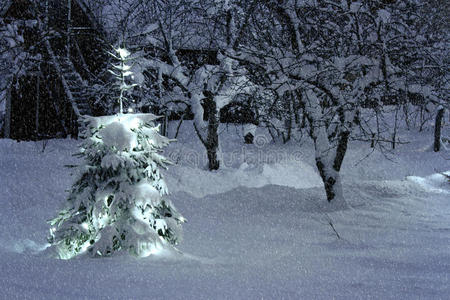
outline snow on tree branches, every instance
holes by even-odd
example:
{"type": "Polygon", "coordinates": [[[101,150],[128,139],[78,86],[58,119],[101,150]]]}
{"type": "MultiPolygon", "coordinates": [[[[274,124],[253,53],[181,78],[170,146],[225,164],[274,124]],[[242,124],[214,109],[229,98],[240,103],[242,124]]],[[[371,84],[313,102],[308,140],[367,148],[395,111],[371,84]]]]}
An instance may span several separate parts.
{"type": "Polygon", "coordinates": [[[127,49],[118,47],[120,48],[114,48],[114,53],[109,53],[113,59],[117,60],[116,64],[112,63],[112,68],[108,71],[116,78],[116,88],[120,93],[118,98],[119,108],[119,112],[123,114],[123,105],[128,99],[126,96],[128,91],[134,88],[138,84],[129,84],[127,81],[128,78],[133,76],[133,72],[131,71],[132,67],[131,61],[135,59],[129,55],[132,55],[127,49]]]}
{"type": "Polygon", "coordinates": [[[96,256],[108,256],[122,250],[141,257],[152,255],[167,247],[174,247],[181,239],[181,224],[185,221],[169,200],[164,197],[169,193],[159,168],[165,168],[169,161],[159,153],[171,140],[159,134],[159,126],[155,126],[154,122],[158,117],[152,114],[123,114],[123,106],[122,102],[125,98],[125,93],[133,88],[135,84],[126,83],[125,78],[132,75],[131,66],[126,62],[130,60],[130,54],[126,49],[118,48],[112,56],[119,60],[119,64],[113,66],[111,72],[117,79],[120,92],[118,99],[120,106],[119,115],[98,117],[83,116],[81,121],[86,129],[83,134],[84,140],[79,154],[85,161],[76,168],[75,180],[67,200],[67,207],[49,222],[51,226],[49,241],[59,258],[68,259],[86,253],[96,256]]]}
{"type": "Polygon", "coordinates": [[[171,141],[158,133],[159,127],[154,127],[153,122],[157,117],[151,114],[132,114],[103,117],[85,117],[84,121],[87,127],[86,136],[79,154],[85,161],[76,168],[75,180],[67,200],[68,207],[59,212],[58,216],[50,221],[51,227],[49,241],[60,258],[67,259],[86,253],[96,256],[108,256],[119,251],[127,251],[132,254],[142,257],[154,254],[168,246],[176,246],[181,237],[181,224],[185,221],[169,200],[164,197],[169,193],[159,168],[165,168],[168,162],[158,151],[171,141]]]}

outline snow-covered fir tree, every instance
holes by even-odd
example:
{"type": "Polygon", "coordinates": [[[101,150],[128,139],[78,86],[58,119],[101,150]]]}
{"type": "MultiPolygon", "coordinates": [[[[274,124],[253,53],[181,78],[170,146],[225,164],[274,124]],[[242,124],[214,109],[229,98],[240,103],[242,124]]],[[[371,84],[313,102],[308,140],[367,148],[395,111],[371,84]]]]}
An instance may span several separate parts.
{"type": "MultiPolygon", "coordinates": [[[[52,247],[60,258],[67,259],[86,253],[95,256],[108,256],[119,251],[127,251],[132,254],[143,257],[156,253],[162,249],[177,245],[181,237],[181,225],[185,220],[165,196],[169,193],[159,168],[165,168],[169,162],[159,151],[171,141],[159,134],[159,126],[154,126],[154,122],[158,117],[152,114],[120,114],[114,116],[94,117],[85,116],[81,121],[85,124],[84,138],[79,155],[84,159],[83,163],[76,167],[75,180],[68,197],[66,208],[60,211],[57,217],[50,221],[51,226],[49,240],[52,247]]],[[[131,75],[125,62],[114,66],[121,91],[119,100],[121,109],[124,93],[132,86],[125,83],[124,77],[131,75]]],[[[130,53],[124,49],[118,49],[116,58],[126,58],[130,53]]]]}

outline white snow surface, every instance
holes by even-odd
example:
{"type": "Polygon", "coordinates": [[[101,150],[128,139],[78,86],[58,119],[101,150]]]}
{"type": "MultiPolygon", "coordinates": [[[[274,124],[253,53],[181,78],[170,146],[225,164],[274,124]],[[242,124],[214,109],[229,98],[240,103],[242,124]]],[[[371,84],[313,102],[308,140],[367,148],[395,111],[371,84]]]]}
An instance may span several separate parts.
{"type": "Polygon", "coordinates": [[[297,299],[447,299],[450,292],[450,184],[441,173],[450,174],[448,152],[435,153],[427,150],[432,142],[432,132],[402,132],[400,137],[411,142],[400,146],[386,160],[382,154],[375,153],[356,164],[371,150],[367,144],[351,142],[342,171],[343,193],[352,209],[337,211],[329,208],[314,162],[314,151],[310,141],[285,145],[273,144],[266,133],[257,129],[254,146],[243,144],[242,129],[233,125],[222,127],[220,136],[224,168],[214,172],[206,171],[205,152],[192,129],[192,123],[185,121],[181,128],[180,138],[166,149],[165,153],[175,164],[164,172],[171,194],[169,198],[188,221],[184,226],[184,238],[177,253],[155,248],[150,257],[141,259],[125,255],[99,259],[82,257],[67,261],[52,259],[42,255],[49,227],[46,223],[64,205],[65,191],[71,184],[70,170],[63,166],[79,162],[71,154],[77,151],[78,140],[50,140],[42,153],[43,142],[20,142],[0,140],[0,264],[0,299],[297,299]],[[330,224],[330,220],[341,238],[337,238],[330,224]]]}

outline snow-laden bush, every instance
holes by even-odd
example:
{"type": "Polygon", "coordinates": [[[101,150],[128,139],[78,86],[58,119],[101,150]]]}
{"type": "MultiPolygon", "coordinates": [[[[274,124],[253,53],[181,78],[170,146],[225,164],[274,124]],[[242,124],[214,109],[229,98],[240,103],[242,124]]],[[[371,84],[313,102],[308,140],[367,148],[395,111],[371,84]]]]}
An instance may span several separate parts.
{"type": "Polygon", "coordinates": [[[169,193],[160,171],[161,167],[165,168],[168,162],[158,151],[171,141],[159,134],[159,127],[154,127],[153,122],[157,117],[151,114],[120,114],[115,116],[97,117],[84,117],[86,127],[85,138],[79,155],[84,158],[84,162],[76,167],[75,180],[67,200],[67,207],[59,213],[57,217],[50,221],[51,226],[49,242],[60,258],[67,259],[87,252],[94,256],[108,256],[119,251],[126,251],[141,257],[153,254],[167,246],[175,246],[181,239],[181,223],[185,221],[169,200],[163,197],[169,193]]]}

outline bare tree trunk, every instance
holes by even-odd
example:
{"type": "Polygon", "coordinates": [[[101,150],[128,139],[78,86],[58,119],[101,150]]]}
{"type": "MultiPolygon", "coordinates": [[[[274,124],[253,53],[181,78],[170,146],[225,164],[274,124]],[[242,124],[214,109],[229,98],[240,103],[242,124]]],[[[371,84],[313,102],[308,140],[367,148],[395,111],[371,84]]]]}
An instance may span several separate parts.
{"type": "Polygon", "coordinates": [[[48,31],[49,29],[49,5],[48,0],[45,0],[45,18],[44,16],[45,30],[48,31]]]}
{"type": "Polygon", "coordinates": [[[434,150],[435,152],[439,152],[440,151],[441,141],[441,131],[442,121],[444,114],[445,109],[442,106],[438,111],[435,121],[434,143],[434,150]]]}
{"type": "Polygon", "coordinates": [[[184,118],[185,114],[184,112],[181,116],[180,121],[177,126],[176,131],[174,138],[176,139],[178,137],[181,125],[182,125],[184,118]]]}
{"type": "Polygon", "coordinates": [[[339,128],[334,136],[329,134],[329,129],[321,110],[320,99],[310,90],[306,91],[305,113],[308,120],[310,129],[309,133],[314,142],[316,165],[323,182],[328,202],[337,208],[346,208],[347,205],[343,196],[342,186],[339,173],[345,156],[350,135],[351,120],[347,120],[349,116],[346,118],[345,112],[342,108],[338,111],[340,123],[339,128]]]}
{"type": "Polygon", "coordinates": [[[330,171],[320,157],[316,157],[316,165],[318,169],[323,182],[328,202],[330,202],[335,198],[337,194],[341,193],[341,191],[336,191],[337,188],[339,188],[339,185],[334,185],[338,182],[338,178],[339,174],[330,171]]]}
{"type": "Polygon", "coordinates": [[[66,44],[67,58],[71,59],[70,58],[70,51],[71,33],[71,26],[72,28],[71,19],[72,19],[71,0],[67,0],[67,31],[66,44]]]}
{"type": "Polygon", "coordinates": [[[162,124],[161,129],[161,135],[168,137],[168,116],[166,110],[163,114],[163,120],[161,126],[162,124]]]}
{"type": "MultiPolygon", "coordinates": [[[[394,125],[392,139],[392,149],[394,149],[396,148],[396,144],[398,121],[398,115],[399,109],[397,106],[395,114],[394,125]]],[[[409,123],[407,122],[406,122],[407,124],[409,123]]]]}
{"type": "MultiPolygon", "coordinates": [[[[316,151],[316,164],[320,175],[323,181],[326,194],[328,202],[334,201],[337,196],[340,197],[343,195],[342,186],[340,181],[340,177],[339,173],[347,150],[347,146],[349,138],[349,132],[345,131],[339,134],[339,139],[338,143],[334,157],[331,157],[331,161],[327,161],[321,154],[320,156],[321,151],[316,151]]],[[[315,142],[315,147],[321,147],[315,142]]]]}
{"type": "Polygon", "coordinates": [[[11,100],[11,93],[12,83],[7,89],[6,101],[5,114],[4,136],[6,138],[10,138],[11,136],[11,107],[12,109],[11,100]]]}
{"type": "Polygon", "coordinates": [[[294,101],[294,97],[291,92],[289,96],[288,109],[288,116],[285,121],[285,132],[282,133],[283,143],[287,143],[291,138],[292,131],[294,124],[295,117],[293,101],[294,101]]]}
{"type": "Polygon", "coordinates": [[[217,110],[215,101],[208,98],[207,102],[208,116],[208,130],[207,137],[205,145],[207,150],[208,162],[208,166],[209,170],[216,170],[220,168],[220,164],[217,153],[219,146],[218,128],[219,126],[219,115],[217,110]]]}
{"type": "Polygon", "coordinates": [[[37,141],[39,138],[39,118],[40,100],[40,74],[38,74],[36,82],[36,98],[35,117],[35,137],[37,141]]]}
{"type": "Polygon", "coordinates": [[[217,170],[220,166],[220,162],[218,158],[219,140],[218,134],[219,122],[219,111],[217,110],[217,106],[212,95],[208,95],[208,97],[204,99],[205,108],[205,112],[207,117],[208,123],[206,137],[206,139],[203,135],[201,131],[202,129],[197,127],[195,120],[194,123],[194,128],[198,136],[202,143],[205,147],[207,151],[208,163],[208,170],[217,170]]]}

